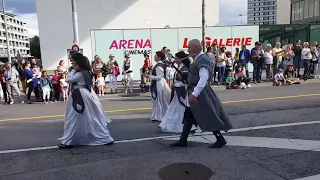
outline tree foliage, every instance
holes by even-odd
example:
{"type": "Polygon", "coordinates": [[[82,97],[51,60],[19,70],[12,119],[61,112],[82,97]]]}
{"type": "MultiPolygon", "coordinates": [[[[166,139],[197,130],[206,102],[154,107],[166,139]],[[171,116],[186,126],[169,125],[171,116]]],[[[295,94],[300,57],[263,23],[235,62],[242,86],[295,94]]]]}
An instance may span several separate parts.
{"type": "Polygon", "coordinates": [[[31,55],[38,59],[41,59],[40,41],[39,36],[36,36],[36,35],[32,38],[30,38],[30,51],[31,55]]]}

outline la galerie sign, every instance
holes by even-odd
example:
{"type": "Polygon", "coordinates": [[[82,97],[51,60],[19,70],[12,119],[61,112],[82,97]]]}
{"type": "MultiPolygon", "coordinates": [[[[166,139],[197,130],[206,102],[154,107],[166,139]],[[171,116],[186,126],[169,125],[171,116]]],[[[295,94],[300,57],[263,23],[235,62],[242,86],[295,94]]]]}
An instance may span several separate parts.
{"type": "MultiPolygon", "coordinates": [[[[129,50],[127,51],[131,53],[129,54],[136,54],[132,52],[137,51],[138,55],[142,52],[148,51],[148,49],[152,49],[152,44],[150,39],[145,39],[147,40],[141,39],[131,39],[129,40],[113,40],[109,47],[110,50],[116,49],[118,50],[120,49],[129,50]]],[[[206,39],[205,43],[209,45],[213,45],[215,44],[221,47],[224,46],[228,47],[232,46],[239,47],[242,45],[251,46],[252,44],[252,37],[248,37],[236,38],[238,37],[232,38],[226,38],[224,39],[220,38],[216,38],[212,39],[211,37],[207,37],[204,39],[206,39]]],[[[184,49],[188,48],[188,43],[190,39],[189,38],[185,38],[183,39],[182,48],[184,49]]]]}

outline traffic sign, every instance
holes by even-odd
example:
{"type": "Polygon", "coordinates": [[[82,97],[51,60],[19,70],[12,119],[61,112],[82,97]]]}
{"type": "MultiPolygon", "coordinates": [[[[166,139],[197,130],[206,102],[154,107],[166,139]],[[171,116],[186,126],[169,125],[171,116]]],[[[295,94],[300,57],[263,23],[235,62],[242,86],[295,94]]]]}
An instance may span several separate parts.
{"type": "Polygon", "coordinates": [[[71,49],[74,51],[80,52],[80,47],[76,44],[74,44],[71,49]]]}

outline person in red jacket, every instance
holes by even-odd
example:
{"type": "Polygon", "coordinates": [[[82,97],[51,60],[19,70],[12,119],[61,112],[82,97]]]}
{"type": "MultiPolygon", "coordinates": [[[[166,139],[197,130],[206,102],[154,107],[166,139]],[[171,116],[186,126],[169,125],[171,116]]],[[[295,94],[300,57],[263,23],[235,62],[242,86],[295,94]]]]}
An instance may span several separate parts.
{"type": "Polygon", "coordinates": [[[148,54],[144,54],[144,56],[145,58],[143,67],[148,67],[150,70],[152,67],[151,61],[148,54]]]}

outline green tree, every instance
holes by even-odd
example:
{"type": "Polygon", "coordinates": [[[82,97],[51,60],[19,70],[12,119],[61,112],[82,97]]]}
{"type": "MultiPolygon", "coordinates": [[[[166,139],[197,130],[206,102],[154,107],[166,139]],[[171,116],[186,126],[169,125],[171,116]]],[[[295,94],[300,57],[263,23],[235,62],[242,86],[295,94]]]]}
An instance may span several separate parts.
{"type": "Polygon", "coordinates": [[[41,59],[40,41],[39,36],[37,36],[35,35],[34,37],[30,38],[30,51],[31,55],[37,58],[37,59],[41,59]]]}

